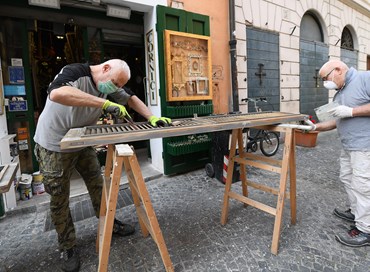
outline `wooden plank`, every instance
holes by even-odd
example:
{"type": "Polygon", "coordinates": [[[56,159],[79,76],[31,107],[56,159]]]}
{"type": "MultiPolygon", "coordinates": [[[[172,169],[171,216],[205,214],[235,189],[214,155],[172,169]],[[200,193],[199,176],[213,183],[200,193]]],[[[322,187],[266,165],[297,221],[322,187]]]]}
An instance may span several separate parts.
{"type": "Polygon", "coordinates": [[[272,243],[271,248],[271,252],[275,255],[277,255],[281,228],[281,224],[283,212],[285,197],[287,181],[288,171],[290,160],[293,137],[294,137],[294,129],[290,129],[290,130],[286,132],[284,147],[284,153],[282,161],[282,170],[280,175],[279,190],[278,199],[276,209],[276,214],[273,233],[272,243]]]}
{"type": "Polygon", "coordinates": [[[132,172],[128,158],[124,158],[124,165],[126,174],[133,199],[134,205],[135,205],[138,216],[139,223],[141,231],[143,235],[143,237],[147,237],[149,234],[149,230],[142,217],[139,216],[139,211],[141,207],[141,197],[139,194],[139,190],[138,190],[135,178],[132,172]]]}
{"type": "MultiPolygon", "coordinates": [[[[274,188],[261,184],[253,182],[249,180],[247,181],[247,185],[259,190],[276,195],[278,195],[279,191],[274,188]]],[[[290,195],[288,195],[284,196],[288,199],[290,198],[290,195]]]]}
{"type": "Polygon", "coordinates": [[[236,147],[238,136],[240,130],[235,128],[232,132],[230,149],[229,158],[229,162],[227,171],[227,175],[225,187],[224,197],[222,210],[221,219],[221,224],[224,225],[226,224],[228,215],[229,200],[232,182],[232,178],[234,169],[234,162],[233,158],[235,157],[236,151],[236,147]]]}
{"type": "Polygon", "coordinates": [[[271,157],[268,157],[256,154],[250,154],[252,153],[243,152],[245,153],[243,157],[247,158],[251,160],[256,160],[264,162],[271,164],[280,166],[281,168],[282,162],[283,161],[275,159],[271,157]]]}
{"type": "Polygon", "coordinates": [[[4,165],[3,167],[2,165],[2,170],[0,172],[0,181],[2,179],[5,173],[9,166],[10,165],[4,165]]]}
{"type": "Polygon", "coordinates": [[[107,200],[107,204],[106,217],[105,219],[101,242],[99,250],[99,264],[98,271],[100,272],[107,271],[109,258],[110,247],[111,243],[112,233],[117,202],[118,193],[122,170],[123,162],[123,158],[118,156],[117,155],[115,162],[113,166],[112,177],[110,189],[107,200]]]}
{"type": "MultiPolygon", "coordinates": [[[[248,195],[247,183],[246,172],[246,167],[241,167],[239,171],[242,185],[242,195],[245,197],[249,196],[248,195]]],[[[244,159],[247,153],[245,152],[244,151],[243,136],[243,132],[240,128],[238,131],[238,143],[237,141],[238,147],[238,151],[240,155],[239,156],[243,159],[244,159]]],[[[247,204],[244,205],[247,206],[247,204]]]]}
{"type": "MultiPolygon", "coordinates": [[[[262,125],[267,125],[278,124],[284,122],[302,121],[306,115],[296,114],[275,112],[270,114],[270,117],[258,118],[257,117],[251,118],[245,115],[241,116],[233,116],[226,119],[219,117],[216,120],[216,117],[205,119],[205,120],[209,121],[200,123],[203,117],[194,118],[197,120],[191,119],[194,125],[181,126],[181,125],[165,127],[161,127],[144,130],[135,130],[119,133],[105,133],[97,135],[84,135],[85,128],[71,129],[61,141],[61,149],[68,149],[95,145],[110,144],[152,139],[195,134],[212,132],[244,128],[254,127],[262,125]]],[[[174,119],[173,122],[186,122],[182,119],[174,119]]],[[[141,125],[138,122],[136,126],[141,125]]],[[[190,119],[184,119],[187,121],[190,119]]]]}
{"type": "Polygon", "coordinates": [[[229,192],[229,197],[230,197],[239,201],[247,204],[254,207],[264,211],[270,214],[275,216],[276,214],[276,209],[260,202],[259,202],[243,196],[232,191],[229,192]]]}
{"type": "MultiPolygon", "coordinates": [[[[290,183],[290,200],[291,220],[291,224],[294,225],[296,224],[296,164],[295,143],[295,137],[292,137],[291,142],[291,146],[290,161],[289,165],[290,183]]],[[[293,135],[295,135],[295,131],[293,131],[293,135]]]]}
{"type": "MultiPolygon", "coordinates": [[[[164,265],[167,272],[173,272],[174,270],[167,248],[155,214],[145,183],[144,179],[143,177],[135,154],[132,156],[127,158],[129,163],[129,168],[131,169],[137,186],[138,194],[142,200],[142,206],[145,211],[149,226],[147,227],[156,243],[158,248],[164,265]]],[[[137,209],[140,213],[142,209],[137,209]]],[[[142,222],[145,224],[145,221],[142,222]]]]}
{"type": "Polygon", "coordinates": [[[237,157],[236,156],[233,160],[238,163],[240,164],[252,166],[258,168],[276,173],[280,174],[281,170],[281,167],[277,167],[270,165],[262,163],[255,161],[245,159],[237,157]]]}
{"type": "Polygon", "coordinates": [[[128,144],[118,144],[117,146],[116,144],[116,149],[118,156],[131,156],[135,153],[133,151],[128,144]]]}
{"type": "Polygon", "coordinates": [[[142,221],[145,226],[147,230],[150,234],[153,240],[158,244],[158,240],[157,242],[156,237],[151,228],[151,226],[148,218],[144,208],[143,206],[138,206],[136,212],[137,210],[137,215],[140,220],[142,221]]]}
{"type": "Polygon", "coordinates": [[[19,164],[17,163],[10,163],[12,164],[8,164],[6,168],[4,167],[5,170],[3,176],[0,181],[0,193],[4,193],[8,192],[13,185],[13,182],[15,178],[16,172],[18,170],[19,164]]]}

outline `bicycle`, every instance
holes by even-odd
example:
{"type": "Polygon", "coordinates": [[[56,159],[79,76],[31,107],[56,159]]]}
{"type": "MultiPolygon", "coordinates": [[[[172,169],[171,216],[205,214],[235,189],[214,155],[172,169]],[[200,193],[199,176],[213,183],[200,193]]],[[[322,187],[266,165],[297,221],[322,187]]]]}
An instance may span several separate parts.
{"type": "MultiPolygon", "coordinates": [[[[268,157],[272,156],[276,154],[279,148],[280,144],[279,138],[279,134],[275,132],[259,129],[257,129],[253,136],[250,134],[250,130],[247,137],[248,141],[246,147],[246,151],[256,152],[259,147],[263,155],[268,157]]],[[[253,102],[256,112],[262,112],[262,109],[257,104],[258,101],[267,103],[266,97],[259,97],[257,98],[246,98],[241,100],[244,102],[253,102]]]]}
{"type": "MultiPolygon", "coordinates": [[[[230,132],[224,131],[226,132],[219,132],[213,143],[212,162],[206,164],[205,169],[207,176],[211,177],[211,178],[215,177],[222,182],[225,183],[226,179],[225,175],[227,170],[229,146],[225,143],[229,143],[230,132]]],[[[246,138],[247,142],[245,148],[247,152],[251,151],[256,152],[259,146],[261,151],[267,158],[276,154],[278,150],[280,145],[279,138],[279,134],[275,132],[259,129],[254,129],[254,134],[252,137],[250,129],[243,129],[243,134],[246,133],[246,138]]],[[[257,106],[257,101],[267,102],[265,97],[255,99],[251,98],[243,99],[242,101],[255,102],[255,108],[257,112],[262,112],[261,108],[257,106]]],[[[234,169],[233,182],[239,181],[238,168],[241,166],[237,165],[234,169]]]]}

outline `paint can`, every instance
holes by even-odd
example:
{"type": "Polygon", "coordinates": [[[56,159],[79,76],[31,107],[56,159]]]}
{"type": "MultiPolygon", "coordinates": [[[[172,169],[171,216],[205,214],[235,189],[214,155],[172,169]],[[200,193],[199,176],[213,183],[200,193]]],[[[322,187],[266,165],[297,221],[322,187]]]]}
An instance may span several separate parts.
{"type": "Polygon", "coordinates": [[[38,172],[34,172],[32,176],[33,178],[32,187],[34,196],[35,195],[43,194],[45,191],[44,185],[42,181],[43,181],[43,177],[40,173],[39,170],[38,172]]]}
{"type": "Polygon", "coordinates": [[[28,200],[32,198],[32,175],[27,174],[23,174],[21,175],[21,179],[19,182],[20,198],[23,200],[28,200]]]}

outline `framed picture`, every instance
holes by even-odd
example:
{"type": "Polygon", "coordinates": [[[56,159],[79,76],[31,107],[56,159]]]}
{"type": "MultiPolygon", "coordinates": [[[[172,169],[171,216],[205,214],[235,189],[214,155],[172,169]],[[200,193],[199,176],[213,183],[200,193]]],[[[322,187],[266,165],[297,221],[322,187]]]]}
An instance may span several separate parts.
{"type": "Polygon", "coordinates": [[[167,93],[167,101],[180,101],[203,100],[212,100],[212,79],[211,48],[211,44],[210,37],[206,36],[186,33],[168,30],[165,30],[166,71],[167,93]]]}

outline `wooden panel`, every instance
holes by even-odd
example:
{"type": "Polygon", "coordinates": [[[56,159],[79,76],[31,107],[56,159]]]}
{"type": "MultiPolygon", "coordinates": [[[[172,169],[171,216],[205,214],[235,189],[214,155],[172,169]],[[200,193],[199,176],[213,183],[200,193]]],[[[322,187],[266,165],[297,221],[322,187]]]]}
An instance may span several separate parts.
{"type": "Polygon", "coordinates": [[[275,112],[261,112],[263,113],[243,114],[217,115],[208,117],[202,117],[183,119],[179,119],[173,120],[173,125],[166,127],[154,127],[146,123],[137,123],[133,126],[128,124],[92,126],[88,127],[71,129],[61,141],[61,149],[67,149],[104,144],[118,143],[169,137],[229,130],[239,128],[247,128],[265,125],[271,125],[286,122],[300,121],[304,120],[305,115],[289,113],[275,112]]]}

